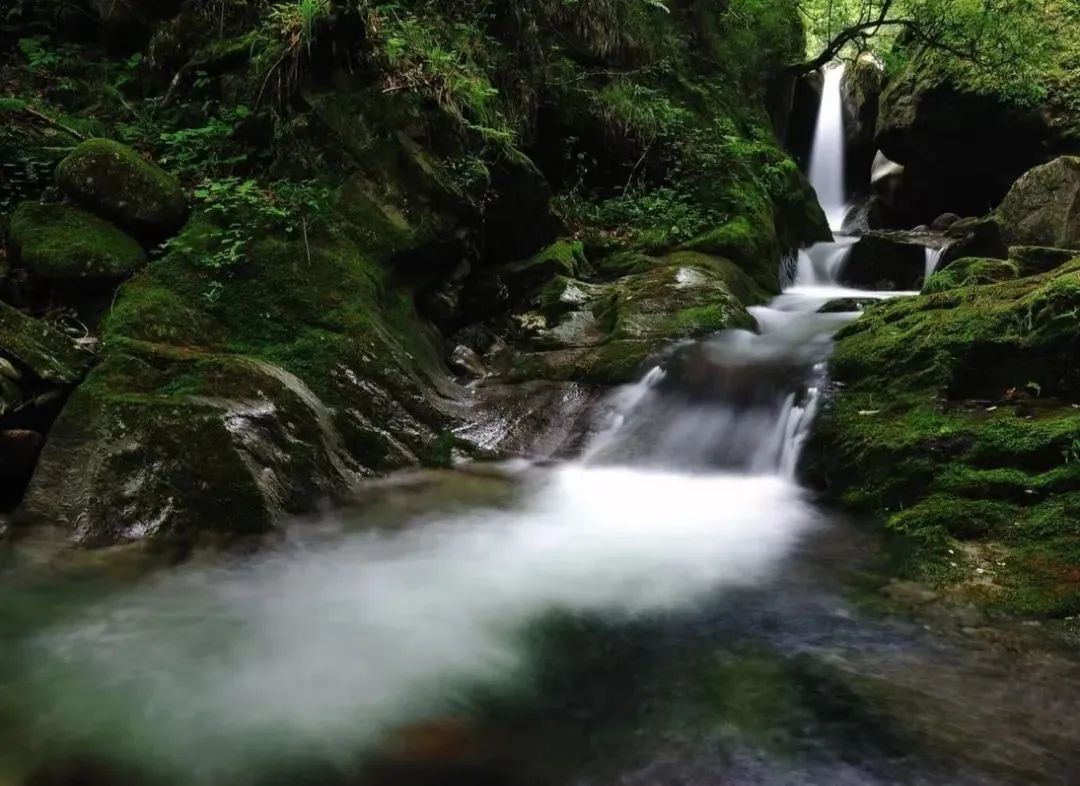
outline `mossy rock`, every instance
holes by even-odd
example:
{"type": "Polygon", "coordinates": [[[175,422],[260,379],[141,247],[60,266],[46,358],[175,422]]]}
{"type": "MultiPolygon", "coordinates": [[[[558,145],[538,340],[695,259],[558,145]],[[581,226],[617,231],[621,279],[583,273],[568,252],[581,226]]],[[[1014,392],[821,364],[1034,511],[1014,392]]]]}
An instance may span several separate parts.
{"type": "Polygon", "coordinates": [[[1080,156],[1063,156],[1043,165],[1033,168],[1017,180],[995,213],[1004,231],[1006,239],[1009,243],[1066,248],[1080,250],[1080,156]]]}
{"type": "Polygon", "coordinates": [[[715,229],[700,236],[685,244],[681,249],[727,258],[733,261],[755,281],[757,285],[769,292],[779,292],[779,281],[778,274],[781,258],[781,252],[776,238],[775,227],[771,216],[761,222],[755,222],[749,218],[740,216],[715,229]]]}
{"type": "Polygon", "coordinates": [[[268,364],[240,357],[176,351],[152,345],[128,345],[123,352],[115,352],[78,388],[52,429],[23,505],[26,520],[66,528],[77,545],[98,548],[135,541],[185,548],[206,537],[224,540],[269,532],[282,514],[307,512],[322,496],[344,491],[357,478],[357,468],[347,457],[320,401],[298,378],[268,364]]]}
{"type": "Polygon", "coordinates": [[[1030,246],[1013,246],[1008,249],[1008,258],[1016,264],[1020,275],[1025,276],[1035,275],[1052,271],[1080,255],[1076,250],[1046,247],[1030,246]]]}
{"type": "Polygon", "coordinates": [[[942,292],[949,289],[1008,281],[1019,277],[1019,271],[1015,262],[993,259],[976,258],[963,258],[951,263],[948,267],[933,274],[924,287],[924,293],[942,292]]]}
{"type": "Polygon", "coordinates": [[[491,271],[508,287],[512,298],[519,301],[531,297],[540,288],[557,277],[580,278],[589,270],[589,263],[582,243],[578,241],[560,240],[530,258],[501,266],[491,271]]]}
{"type": "Polygon", "coordinates": [[[41,381],[62,385],[73,385],[83,378],[95,362],[95,356],[82,348],[72,339],[44,322],[30,317],[10,306],[0,303],[0,358],[5,358],[14,365],[17,370],[28,372],[41,381]]]}
{"type": "Polygon", "coordinates": [[[69,205],[26,202],[21,204],[12,217],[10,232],[20,263],[31,276],[44,280],[63,281],[96,279],[115,280],[127,278],[146,265],[146,255],[139,243],[111,224],[84,210],[69,205]]]}
{"type": "Polygon", "coordinates": [[[899,571],[956,587],[958,592],[1006,612],[1055,616],[1080,611],[1078,517],[1060,501],[1080,489],[1080,378],[1080,260],[1041,275],[1015,279],[1015,268],[995,260],[970,260],[952,274],[1007,273],[1010,279],[994,283],[972,283],[878,304],[840,332],[830,368],[837,384],[818,420],[805,456],[807,473],[825,486],[831,498],[882,517],[896,538],[899,571]],[[961,552],[955,541],[975,539],[1007,552],[1008,570],[998,571],[995,585],[977,598],[974,567],[947,551],[961,552]]]}
{"type": "Polygon", "coordinates": [[[732,328],[749,328],[755,324],[745,305],[763,301],[768,295],[731,260],[683,250],[652,261],[647,272],[626,276],[606,284],[589,284],[558,277],[541,294],[539,318],[545,321],[543,328],[536,328],[529,345],[540,350],[522,353],[511,374],[512,380],[540,379],[610,385],[632,381],[646,361],[677,340],[702,336],[732,328]]]}
{"type": "Polygon", "coordinates": [[[456,443],[449,434],[456,391],[444,377],[436,343],[415,312],[414,292],[392,273],[392,247],[379,243],[369,250],[357,242],[364,234],[336,209],[327,225],[310,233],[307,242],[269,235],[254,242],[244,260],[224,270],[202,268],[203,251],[214,247],[220,229],[203,216],[189,223],[175,249],[123,285],[103,324],[105,362],[77,389],[53,429],[25,504],[28,521],[67,525],[76,543],[89,547],[132,541],[186,545],[206,537],[223,540],[271,531],[281,515],[313,511],[321,497],[344,492],[356,478],[421,463],[446,463],[456,443]]]}
{"type": "Polygon", "coordinates": [[[178,232],[187,218],[187,206],[179,181],[126,145],[105,138],[95,138],[82,143],[59,164],[56,175],[58,185],[73,201],[122,227],[144,241],[158,241],[178,232]]]}

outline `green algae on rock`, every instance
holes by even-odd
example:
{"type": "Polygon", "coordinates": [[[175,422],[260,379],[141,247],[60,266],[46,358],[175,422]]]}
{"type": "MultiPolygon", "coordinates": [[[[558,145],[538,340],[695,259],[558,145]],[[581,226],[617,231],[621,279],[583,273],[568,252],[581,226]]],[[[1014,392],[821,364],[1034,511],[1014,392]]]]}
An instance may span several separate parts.
{"type": "Polygon", "coordinates": [[[86,211],[69,205],[25,202],[12,215],[10,232],[21,265],[33,277],[46,280],[63,281],[86,279],[117,280],[127,278],[146,264],[146,256],[140,244],[114,226],[86,211]]]}
{"type": "Polygon", "coordinates": [[[179,181],[129,147],[111,139],[95,138],[83,142],[59,164],[56,174],[57,184],[73,200],[87,209],[115,222],[141,239],[157,242],[181,229],[187,216],[187,206],[179,181]]]}

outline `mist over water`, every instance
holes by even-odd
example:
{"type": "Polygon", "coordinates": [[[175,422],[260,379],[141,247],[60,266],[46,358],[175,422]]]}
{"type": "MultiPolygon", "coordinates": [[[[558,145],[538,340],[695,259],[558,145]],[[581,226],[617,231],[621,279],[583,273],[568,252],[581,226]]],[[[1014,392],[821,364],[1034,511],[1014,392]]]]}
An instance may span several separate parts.
{"type": "Polygon", "coordinates": [[[680,474],[671,472],[571,465],[542,474],[513,511],[483,510],[451,518],[422,521],[400,532],[328,535],[324,525],[319,542],[303,542],[230,565],[185,568],[146,582],[134,590],[83,609],[79,621],[42,632],[23,646],[23,656],[35,665],[28,679],[56,740],[81,739],[95,751],[183,777],[184,782],[239,777],[292,756],[349,757],[397,725],[451,710],[468,699],[469,688],[527,679],[529,656],[521,637],[525,626],[555,612],[626,618],[675,610],[727,587],[748,586],[769,576],[816,516],[794,484],[778,477],[680,474]]]}

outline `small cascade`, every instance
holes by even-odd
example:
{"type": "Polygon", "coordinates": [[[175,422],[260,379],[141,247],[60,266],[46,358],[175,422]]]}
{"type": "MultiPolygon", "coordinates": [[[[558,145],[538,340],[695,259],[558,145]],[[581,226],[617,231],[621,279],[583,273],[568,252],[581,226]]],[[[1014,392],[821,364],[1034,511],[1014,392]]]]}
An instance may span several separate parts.
{"type": "Polygon", "coordinates": [[[855,241],[853,238],[841,236],[833,243],[818,243],[809,248],[800,250],[798,264],[794,281],[796,287],[805,288],[835,287],[839,285],[839,277],[848,258],[855,241]]]}
{"type": "Polygon", "coordinates": [[[808,177],[816,191],[831,228],[836,232],[842,227],[847,209],[844,166],[845,146],[841,85],[844,69],[843,64],[833,64],[825,68],[823,93],[814,136],[810,159],[808,177]]]}
{"type": "Polygon", "coordinates": [[[928,282],[938,266],[945,249],[944,247],[938,248],[928,247],[925,250],[926,260],[925,264],[924,285],[928,282]]]}

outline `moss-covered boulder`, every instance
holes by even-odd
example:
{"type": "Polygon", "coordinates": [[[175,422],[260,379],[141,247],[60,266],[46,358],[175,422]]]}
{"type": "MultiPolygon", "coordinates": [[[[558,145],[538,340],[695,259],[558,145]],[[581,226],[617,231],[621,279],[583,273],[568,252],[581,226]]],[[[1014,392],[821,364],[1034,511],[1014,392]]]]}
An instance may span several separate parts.
{"type": "Polygon", "coordinates": [[[962,286],[876,305],[840,333],[830,368],[837,385],[819,420],[806,455],[808,469],[836,500],[884,518],[895,543],[899,570],[1009,612],[1053,616],[1080,612],[1080,398],[1080,262],[1079,258],[1050,273],[989,284],[962,286]]]}
{"type": "Polygon", "coordinates": [[[1072,260],[1076,255],[1076,250],[1034,246],[1010,246],[1007,252],[1007,257],[1016,263],[1019,271],[1022,276],[1034,275],[1047,272],[1059,267],[1072,260]]]}
{"type": "Polygon", "coordinates": [[[19,263],[33,278],[54,281],[90,280],[115,280],[127,278],[146,264],[146,255],[139,243],[111,224],[86,211],[69,205],[27,202],[20,205],[11,218],[10,233],[19,263]]]}
{"type": "Polygon", "coordinates": [[[924,288],[925,293],[939,292],[960,287],[967,287],[1000,282],[1015,279],[1020,275],[1017,265],[1011,261],[973,257],[968,257],[957,260],[944,269],[932,275],[924,288]]]}
{"type": "Polygon", "coordinates": [[[187,206],[179,181],[126,145],[105,138],[95,138],[82,143],[58,165],[56,175],[57,183],[67,196],[87,209],[112,221],[143,240],[157,241],[176,233],[183,225],[187,216],[187,206]]]}
{"type": "Polygon", "coordinates": [[[645,362],[677,340],[706,335],[733,327],[748,328],[755,324],[745,305],[761,302],[768,294],[733,261],[696,252],[684,251],[653,259],[650,268],[600,285],[560,277],[543,288],[532,302],[536,310],[517,316],[527,336],[527,349],[519,355],[510,376],[514,380],[540,379],[610,385],[632,381],[645,362]]]}
{"type": "Polygon", "coordinates": [[[515,299],[527,298],[544,284],[558,277],[579,278],[585,275],[588,270],[588,263],[583,244],[579,242],[563,240],[555,243],[530,258],[510,263],[494,269],[491,274],[498,277],[515,299]]]}
{"type": "Polygon", "coordinates": [[[201,538],[224,539],[270,532],[279,514],[307,512],[324,496],[345,490],[358,476],[359,468],[348,456],[323,404],[299,378],[271,364],[252,359],[134,344],[122,352],[115,352],[79,387],[51,431],[23,506],[30,523],[43,523],[69,531],[74,542],[87,548],[144,540],[186,548],[201,538]]]}
{"type": "Polygon", "coordinates": [[[1064,156],[1030,170],[1018,179],[998,208],[995,214],[1003,229],[1006,241],[1018,245],[1045,246],[1080,250],[1080,156],[1064,156]]]}

